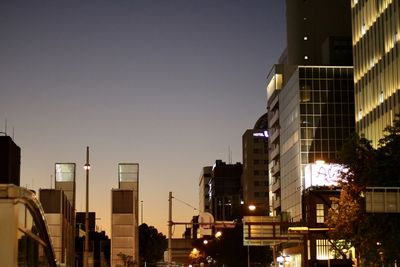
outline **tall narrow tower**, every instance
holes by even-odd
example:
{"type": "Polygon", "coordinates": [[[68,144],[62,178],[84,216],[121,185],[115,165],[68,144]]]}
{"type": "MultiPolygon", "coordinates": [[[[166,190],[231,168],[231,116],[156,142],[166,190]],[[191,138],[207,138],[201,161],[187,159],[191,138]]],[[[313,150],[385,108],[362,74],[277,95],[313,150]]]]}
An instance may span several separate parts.
{"type": "Polygon", "coordinates": [[[112,226],[111,235],[111,266],[115,266],[119,264],[123,264],[122,258],[125,257],[138,265],[139,259],[138,219],[139,215],[138,211],[139,207],[138,203],[139,187],[139,164],[135,163],[120,163],[118,166],[118,189],[112,189],[112,201],[111,222],[112,226]]]}

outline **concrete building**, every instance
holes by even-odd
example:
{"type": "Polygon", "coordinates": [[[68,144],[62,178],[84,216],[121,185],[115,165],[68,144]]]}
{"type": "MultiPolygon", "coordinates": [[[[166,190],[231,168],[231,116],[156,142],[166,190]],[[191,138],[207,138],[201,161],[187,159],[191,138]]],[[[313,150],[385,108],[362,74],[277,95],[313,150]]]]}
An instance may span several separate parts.
{"type": "Polygon", "coordinates": [[[220,160],[216,160],[216,161],[212,168],[211,178],[209,182],[209,189],[208,193],[210,206],[210,212],[214,217],[214,221],[229,221],[241,218],[241,187],[242,163],[228,164],[220,160]]]}
{"type": "Polygon", "coordinates": [[[400,112],[400,10],[400,0],[394,0],[382,1],[374,0],[351,0],[351,6],[352,28],[353,36],[352,41],[354,57],[355,109],[356,107],[356,128],[358,133],[363,136],[372,141],[372,145],[376,147],[380,138],[382,138],[384,128],[392,123],[396,114],[400,112]]]}
{"type": "Polygon", "coordinates": [[[50,231],[50,236],[54,246],[55,255],[58,262],[67,266],[75,265],[75,195],[76,185],[75,178],[75,163],[55,163],[55,189],[39,189],[39,197],[43,207],[50,231]]]}
{"type": "Polygon", "coordinates": [[[243,174],[242,172],[241,182],[243,193],[243,201],[246,206],[252,205],[257,208],[252,213],[255,215],[269,215],[268,182],[268,118],[266,113],[258,119],[253,129],[246,130],[242,137],[243,174]]]}
{"type": "Polygon", "coordinates": [[[111,217],[111,266],[115,266],[123,263],[121,255],[124,255],[130,258],[132,262],[138,264],[139,262],[139,258],[138,217],[139,169],[139,165],[136,163],[120,163],[118,166],[118,178],[119,188],[111,190],[112,199],[111,208],[112,206],[111,217]]]}
{"type": "Polygon", "coordinates": [[[75,265],[75,234],[74,211],[72,208],[71,204],[63,190],[57,189],[40,189],[39,192],[40,201],[42,205],[48,226],[51,239],[53,244],[55,256],[59,264],[67,266],[71,266],[75,265]]]}
{"type": "Polygon", "coordinates": [[[13,184],[0,184],[0,244],[1,248],[0,250],[1,266],[9,267],[16,266],[45,266],[54,267],[58,266],[53,249],[53,243],[49,235],[49,228],[47,227],[46,218],[43,216],[44,212],[40,203],[37,198],[35,193],[25,188],[20,187],[13,184]]]}

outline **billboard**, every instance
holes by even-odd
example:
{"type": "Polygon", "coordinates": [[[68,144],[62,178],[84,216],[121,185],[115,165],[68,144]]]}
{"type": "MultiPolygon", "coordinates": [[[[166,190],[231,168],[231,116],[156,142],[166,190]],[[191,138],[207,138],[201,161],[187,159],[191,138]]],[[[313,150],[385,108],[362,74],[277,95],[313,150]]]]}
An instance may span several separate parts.
{"type": "Polygon", "coordinates": [[[345,168],[342,165],[329,163],[314,163],[312,164],[307,164],[304,171],[305,177],[305,184],[304,188],[306,189],[313,186],[333,186],[337,185],[338,180],[340,177],[341,173],[345,172],[345,168]]]}

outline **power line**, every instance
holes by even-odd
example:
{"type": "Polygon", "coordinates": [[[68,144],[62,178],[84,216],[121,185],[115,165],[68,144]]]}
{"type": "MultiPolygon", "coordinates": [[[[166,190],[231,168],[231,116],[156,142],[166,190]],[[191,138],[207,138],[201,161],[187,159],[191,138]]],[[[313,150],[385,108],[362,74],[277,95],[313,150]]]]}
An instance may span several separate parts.
{"type": "Polygon", "coordinates": [[[175,199],[180,202],[194,209],[194,210],[199,211],[198,209],[186,202],[175,197],[172,198],[175,199]]]}

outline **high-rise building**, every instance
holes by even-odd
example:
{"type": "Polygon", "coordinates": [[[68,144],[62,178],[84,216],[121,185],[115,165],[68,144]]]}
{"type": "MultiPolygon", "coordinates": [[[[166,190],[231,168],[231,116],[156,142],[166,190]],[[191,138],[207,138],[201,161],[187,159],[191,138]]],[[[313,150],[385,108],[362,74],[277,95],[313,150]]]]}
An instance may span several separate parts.
{"type": "Polygon", "coordinates": [[[210,212],[214,217],[215,221],[231,221],[235,219],[239,219],[241,216],[241,185],[242,163],[228,164],[220,160],[216,160],[216,161],[212,168],[211,178],[209,182],[209,190],[208,194],[210,206],[210,212]]]}
{"type": "Polygon", "coordinates": [[[348,65],[352,65],[351,26],[351,18],[348,0],[286,0],[287,47],[285,64],[294,65],[335,65],[339,66],[348,65]]]}
{"type": "MultiPolygon", "coordinates": [[[[271,192],[275,197],[272,204],[276,211],[284,212],[290,220],[300,221],[302,217],[301,204],[301,195],[305,187],[304,169],[306,165],[321,160],[328,162],[334,162],[343,142],[354,130],[354,119],[353,72],[352,67],[324,66],[298,66],[289,77],[285,77],[284,71],[274,75],[282,75],[286,83],[280,85],[276,88],[268,85],[267,90],[279,90],[279,129],[272,128],[270,132],[270,141],[271,145],[270,156],[270,169],[272,177],[271,192]],[[273,170],[274,166],[280,166],[279,175],[273,170]]],[[[276,112],[276,105],[273,91],[269,91],[267,96],[271,96],[271,113],[276,112]]],[[[273,119],[274,115],[272,115],[270,125],[275,127],[277,119],[273,119]]],[[[279,79],[270,76],[270,82],[274,83],[274,79],[279,79]]],[[[286,66],[280,66],[282,71],[286,66]]]]}
{"type": "Polygon", "coordinates": [[[352,41],[354,57],[355,108],[356,110],[356,129],[359,134],[372,141],[372,145],[376,147],[380,138],[382,138],[384,128],[392,123],[396,114],[400,112],[400,8],[400,0],[389,0],[385,1],[375,0],[351,0],[352,31],[353,35],[352,41]]]}
{"type": "MultiPolygon", "coordinates": [[[[314,177],[309,170],[317,168],[314,163],[324,160],[327,164],[321,168],[335,169],[329,163],[334,162],[344,140],[355,130],[354,107],[354,92],[351,37],[351,15],[348,0],[286,0],[287,47],[280,59],[280,64],[274,66],[267,77],[267,104],[269,135],[269,163],[270,205],[274,215],[282,222],[293,223],[308,226],[313,214],[308,214],[311,209],[320,215],[329,209],[329,203],[320,199],[304,198],[306,193],[313,197],[318,195],[319,190],[327,190],[328,180],[316,181],[321,177],[314,177]],[[308,194],[311,190],[314,194],[308,194]]],[[[293,266],[304,266],[318,264],[326,264],[326,260],[331,257],[329,241],[322,234],[316,235],[308,233],[303,244],[287,242],[280,253],[291,256],[293,266]]],[[[319,222],[318,227],[323,226],[322,218],[318,218],[319,222]]],[[[324,196],[330,193],[324,191],[324,196]]]]}
{"type": "Polygon", "coordinates": [[[268,182],[268,121],[267,112],[257,120],[257,121],[253,129],[246,130],[246,131],[242,136],[242,146],[243,166],[242,179],[241,181],[243,193],[243,201],[246,206],[253,205],[255,208],[253,215],[269,215],[268,182]]]}
{"type": "Polygon", "coordinates": [[[139,172],[139,164],[135,163],[120,163],[118,166],[118,177],[119,189],[112,189],[111,196],[112,194],[111,235],[111,266],[124,265],[123,258],[129,259],[133,263],[138,264],[139,259],[138,216],[139,172]]]}

